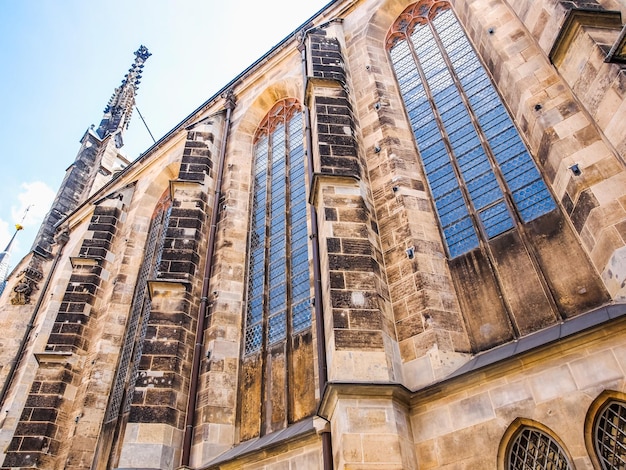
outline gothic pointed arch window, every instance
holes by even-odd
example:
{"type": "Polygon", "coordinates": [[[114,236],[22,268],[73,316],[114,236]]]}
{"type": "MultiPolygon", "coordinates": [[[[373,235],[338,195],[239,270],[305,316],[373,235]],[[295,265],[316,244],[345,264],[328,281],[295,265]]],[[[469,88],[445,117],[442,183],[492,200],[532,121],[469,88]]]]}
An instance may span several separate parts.
{"type": "Polygon", "coordinates": [[[254,158],[254,185],[249,254],[249,274],[245,337],[245,354],[257,353],[262,348],[285,340],[288,334],[300,332],[311,326],[309,262],[308,256],[303,128],[303,120],[299,103],[294,99],[286,99],[277,103],[262,121],[255,135],[254,158]]]}
{"type": "Polygon", "coordinates": [[[480,240],[489,240],[556,209],[556,204],[485,69],[447,1],[422,0],[408,7],[398,18],[389,31],[386,44],[419,151],[449,256],[455,258],[480,246],[480,240]]]}
{"type": "Polygon", "coordinates": [[[574,468],[568,458],[564,450],[554,438],[547,433],[530,426],[522,426],[513,436],[509,446],[506,459],[507,461],[505,468],[508,470],[570,470],[574,468]]]}
{"type": "Polygon", "coordinates": [[[248,253],[248,283],[242,351],[241,384],[239,395],[239,438],[243,441],[283,429],[291,424],[310,416],[315,412],[314,349],[311,309],[311,282],[309,270],[309,258],[303,114],[296,99],[285,99],[276,103],[260,124],[254,138],[252,204],[248,253]]]}
{"type": "Polygon", "coordinates": [[[133,399],[135,388],[135,381],[138,375],[141,357],[150,317],[151,302],[148,290],[148,280],[157,276],[158,270],[165,241],[168,223],[172,209],[172,202],[168,188],[162,195],[155,207],[151,218],[145,245],[143,262],[140,267],[136,284],[129,318],[127,324],[123,343],[121,347],[120,358],[112,391],[109,397],[102,430],[102,437],[99,441],[96,451],[97,458],[103,463],[107,462],[109,467],[116,467],[116,461],[119,457],[120,448],[133,399]]]}
{"type": "Polygon", "coordinates": [[[601,465],[603,470],[626,469],[626,402],[613,398],[606,401],[597,414],[593,428],[593,438],[596,455],[601,465]]]}

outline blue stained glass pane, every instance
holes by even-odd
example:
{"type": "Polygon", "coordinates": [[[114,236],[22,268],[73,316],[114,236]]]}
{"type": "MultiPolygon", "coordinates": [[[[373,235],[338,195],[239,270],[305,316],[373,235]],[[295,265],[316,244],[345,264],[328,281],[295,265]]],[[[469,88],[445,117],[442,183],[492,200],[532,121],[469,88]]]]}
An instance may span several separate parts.
{"type": "Polygon", "coordinates": [[[286,321],[285,314],[284,312],[269,318],[268,327],[268,340],[269,344],[273,344],[286,338],[286,321]]]}
{"type": "Polygon", "coordinates": [[[467,181],[466,185],[468,190],[472,196],[481,194],[491,190],[498,187],[498,183],[497,182],[494,174],[490,171],[468,181],[467,181]]]}
{"type": "Polygon", "coordinates": [[[498,200],[503,198],[502,192],[499,187],[494,187],[478,195],[472,195],[472,199],[476,210],[482,209],[484,207],[498,200]]]}
{"type": "Polygon", "coordinates": [[[483,153],[476,158],[470,160],[469,158],[463,161],[463,163],[459,165],[461,169],[464,181],[470,181],[487,172],[492,171],[491,166],[483,153]]]}
{"type": "Polygon", "coordinates": [[[260,312],[262,311],[262,307],[263,301],[262,297],[256,297],[251,299],[249,303],[251,313],[252,312],[260,312]]]}
{"type": "Polygon", "coordinates": [[[502,114],[499,119],[496,119],[488,123],[484,123],[479,119],[481,125],[484,133],[487,138],[487,140],[491,140],[494,136],[504,131],[512,125],[508,115],[502,114]]]}
{"type": "Polygon", "coordinates": [[[522,219],[526,222],[530,221],[555,209],[556,209],[556,205],[549,191],[544,187],[542,191],[536,193],[521,204],[519,208],[522,219]]]}
{"type": "Polygon", "coordinates": [[[284,285],[273,286],[269,292],[269,311],[273,312],[284,308],[287,302],[286,290],[286,286],[284,285]]]}
{"type": "MultiPolygon", "coordinates": [[[[505,179],[509,184],[512,190],[527,184],[536,179],[540,179],[540,176],[533,162],[526,153],[519,156],[519,161],[517,165],[508,165],[505,172],[503,167],[503,172],[505,179]]],[[[514,158],[510,161],[518,160],[514,158]]]]}
{"type": "Polygon", "coordinates": [[[520,158],[531,160],[527,153],[526,148],[518,139],[512,138],[508,145],[504,143],[495,149],[492,147],[496,160],[505,173],[511,170],[510,166],[512,161],[516,161],[515,166],[521,164],[520,158]],[[508,167],[506,171],[504,167],[508,167]]]}
{"type": "Polygon", "coordinates": [[[299,240],[303,238],[306,238],[307,236],[308,231],[306,223],[303,220],[303,223],[297,224],[294,226],[292,226],[292,239],[297,239],[299,240]]]}
{"type": "Polygon", "coordinates": [[[535,166],[531,163],[527,168],[528,168],[525,172],[517,174],[516,176],[509,173],[511,177],[506,179],[508,185],[510,189],[514,194],[526,186],[526,188],[530,185],[538,185],[545,186],[535,166]]]}
{"type": "MultiPolygon", "coordinates": [[[[450,166],[450,173],[444,175],[445,177],[439,179],[431,184],[431,188],[434,194],[436,194],[436,198],[438,198],[457,188],[459,186],[455,175],[452,171],[450,166]]],[[[446,169],[444,167],[442,170],[446,169]]]]}
{"type": "Polygon", "coordinates": [[[445,165],[450,165],[450,160],[449,155],[445,152],[439,152],[436,154],[436,158],[429,158],[428,160],[424,159],[424,165],[427,172],[432,172],[440,168],[445,165]]]}
{"type": "Polygon", "coordinates": [[[285,265],[283,261],[282,263],[278,263],[270,265],[269,268],[270,286],[279,284],[285,282],[285,265]]]}
{"type": "Polygon", "coordinates": [[[251,297],[257,297],[262,295],[264,286],[261,284],[259,285],[255,286],[250,286],[249,293],[248,295],[251,297]]]}
{"type": "Polygon", "coordinates": [[[309,298],[310,294],[310,290],[309,286],[307,281],[307,283],[302,283],[295,285],[292,291],[292,300],[295,302],[301,301],[309,298]]]}
{"type": "Polygon", "coordinates": [[[443,210],[439,213],[440,221],[443,226],[448,226],[462,219],[467,216],[467,209],[464,203],[464,201],[460,201],[460,203],[457,207],[451,206],[445,206],[445,213],[443,210]]]}
{"type": "Polygon", "coordinates": [[[248,305],[246,317],[247,326],[250,327],[255,324],[260,323],[262,319],[262,309],[260,308],[254,308],[250,305],[248,305]]]}
{"type": "Polygon", "coordinates": [[[486,233],[489,238],[492,238],[513,228],[514,224],[512,219],[504,202],[501,202],[478,213],[482,221],[486,233]]]}
{"type": "Polygon", "coordinates": [[[529,221],[554,209],[556,206],[542,180],[539,180],[525,187],[521,188],[517,191],[513,193],[513,198],[525,221],[529,221]],[[532,210],[532,204],[540,204],[543,209],[532,210]],[[543,201],[549,198],[550,204],[543,201]]]}
{"type": "Polygon", "coordinates": [[[446,238],[446,242],[451,257],[455,257],[465,253],[479,246],[478,238],[473,227],[455,237],[454,237],[444,231],[444,235],[446,238]]]}
{"type": "Polygon", "coordinates": [[[249,281],[249,286],[254,289],[258,287],[262,287],[264,281],[262,276],[262,272],[258,271],[253,272],[256,275],[251,275],[249,281]]]}
{"type": "Polygon", "coordinates": [[[297,333],[303,331],[311,325],[311,307],[309,301],[306,301],[295,304],[292,308],[293,324],[293,329],[294,333],[297,333]]]}

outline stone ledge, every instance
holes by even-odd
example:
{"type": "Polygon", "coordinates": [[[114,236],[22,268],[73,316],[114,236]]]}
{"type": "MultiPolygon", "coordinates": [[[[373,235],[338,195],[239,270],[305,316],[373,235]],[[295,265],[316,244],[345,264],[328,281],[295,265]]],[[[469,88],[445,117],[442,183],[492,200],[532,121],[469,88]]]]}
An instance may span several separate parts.
{"type": "Polygon", "coordinates": [[[569,11],[549,54],[550,61],[557,67],[562,63],[568,51],[582,28],[588,26],[599,28],[605,28],[618,30],[622,28],[621,19],[621,13],[618,11],[575,9],[569,11]]]}
{"type": "Polygon", "coordinates": [[[170,180],[169,186],[170,188],[170,196],[173,201],[175,197],[176,190],[183,190],[187,188],[195,189],[197,190],[201,190],[204,183],[203,181],[199,181],[183,180],[178,179],[174,180],[170,180]]]}
{"type": "Polygon", "coordinates": [[[44,351],[34,353],[34,355],[38,363],[38,364],[47,363],[63,363],[68,362],[68,360],[74,353],[67,351],[44,351]]]}
{"type": "Polygon", "coordinates": [[[332,183],[349,184],[353,186],[359,186],[360,180],[357,176],[347,175],[328,174],[317,172],[313,174],[313,178],[311,182],[309,193],[309,203],[315,206],[317,201],[321,183],[332,183]]]}
{"type": "Polygon", "coordinates": [[[190,287],[190,281],[185,281],[169,279],[160,279],[156,280],[148,280],[148,287],[150,298],[152,299],[157,291],[180,292],[186,292],[190,287]]]}
{"type": "Polygon", "coordinates": [[[308,436],[318,435],[314,423],[314,416],[290,425],[286,428],[263,436],[258,438],[254,438],[240,443],[200,468],[204,470],[212,468],[216,468],[225,463],[236,459],[240,459],[284,445],[297,440],[303,439],[308,436]]]}
{"type": "Polygon", "coordinates": [[[83,266],[99,266],[101,261],[104,258],[98,257],[84,257],[70,257],[70,262],[73,269],[83,266]]]}

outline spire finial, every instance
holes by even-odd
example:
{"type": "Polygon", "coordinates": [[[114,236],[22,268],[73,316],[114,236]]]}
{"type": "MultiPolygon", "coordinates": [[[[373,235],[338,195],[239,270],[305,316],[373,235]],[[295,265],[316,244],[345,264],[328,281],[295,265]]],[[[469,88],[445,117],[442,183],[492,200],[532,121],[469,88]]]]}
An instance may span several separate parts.
{"type": "Polygon", "coordinates": [[[140,80],[145,61],[152,55],[143,44],[134,53],[135,59],[133,63],[122,81],[121,85],[115,89],[104,111],[104,115],[97,131],[98,135],[103,138],[109,135],[116,135],[116,142],[119,141],[121,147],[121,133],[128,127],[135,102],[135,98],[140,80]]]}

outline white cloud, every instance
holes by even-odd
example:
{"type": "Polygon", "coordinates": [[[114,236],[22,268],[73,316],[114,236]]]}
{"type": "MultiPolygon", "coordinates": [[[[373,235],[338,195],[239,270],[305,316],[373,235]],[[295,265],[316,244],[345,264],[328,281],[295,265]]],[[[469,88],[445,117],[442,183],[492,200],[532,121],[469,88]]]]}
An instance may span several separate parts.
{"type": "Polygon", "coordinates": [[[42,181],[33,181],[35,182],[22,183],[20,187],[21,189],[17,196],[20,205],[12,205],[11,210],[12,218],[15,223],[20,223],[25,227],[30,227],[39,226],[44,217],[50,208],[55,196],[55,191],[42,181]],[[21,221],[28,208],[28,212],[23,222],[21,221]]]}

